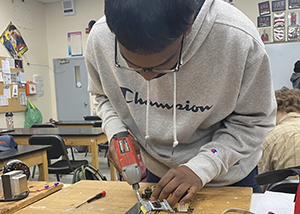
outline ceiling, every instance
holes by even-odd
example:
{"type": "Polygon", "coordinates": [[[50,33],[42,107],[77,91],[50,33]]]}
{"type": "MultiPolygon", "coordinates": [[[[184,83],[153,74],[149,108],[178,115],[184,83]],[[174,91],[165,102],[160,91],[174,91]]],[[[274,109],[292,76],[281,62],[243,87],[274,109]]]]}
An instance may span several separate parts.
{"type": "Polygon", "coordinates": [[[36,0],[38,1],[46,4],[49,3],[57,2],[61,2],[61,0],[36,0]]]}

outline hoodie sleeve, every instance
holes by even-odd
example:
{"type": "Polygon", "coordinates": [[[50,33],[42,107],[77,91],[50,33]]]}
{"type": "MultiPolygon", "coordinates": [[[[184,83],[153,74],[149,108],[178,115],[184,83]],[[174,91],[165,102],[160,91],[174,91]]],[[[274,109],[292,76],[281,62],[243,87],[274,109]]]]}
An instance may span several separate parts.
{"type": "Polygon", "coordinates": [[[96,96],[95,100],[99,103],[97,109],[97,114],[102,120],[102,130],[106,135],[109,141],[110,141],[114,134],[127,130],[125,125],[120,118],[111,104],[104,91],[103,91],[101,79],[99,73],[100,69],[107,69],[103,65],[104,61],[100,62],[97,60],[100,56],[103,60],[106,57],[101,56],[103,53],[95,47],[100,47],[95,44],[98,38],[93,38],[94,34],[90,34],[87,43],[86,55],[85,60],[88,73],[88,91],[96,96]]]}
{"type": "Polygon", "coordinates": [[[240,172],[246,176],[257,164],[260,157],[257,153],[261,151],[263,142],[266,135],[275,127],[276,107],[276,102],[272,82],[268,56],[264,51],[249,53],[246,65],[243,73],[244,73],[239,95],[234,111],[228,117],[223,120],[219,129],[214,133],[212,141],[202,146],[197,156],[193,158],[185,164],[200,177],[204,185],[213,180],[216,180],[224,174],[229,181],[235,181],[235,175],[226,175],[229,170],[232,167],[238,166],[241,161],[243,167],[240,166],[240,172]],[[257,162],[249,163],[248,157],[256,153],[257,159],[257,162]]]}

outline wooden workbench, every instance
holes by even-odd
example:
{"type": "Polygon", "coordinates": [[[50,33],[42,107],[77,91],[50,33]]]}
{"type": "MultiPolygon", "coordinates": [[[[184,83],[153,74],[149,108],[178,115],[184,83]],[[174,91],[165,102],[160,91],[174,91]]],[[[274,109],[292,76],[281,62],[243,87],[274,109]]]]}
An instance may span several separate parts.
{"type": "Polygon", "coordinates": [[[49,180],[48,173],[48,165],[47,154],[46,150],[51,148],[53,146],[45,145],[18,145],[18,149],[13,149],[1,152],[0,161],[0,168],[2,168],[9,160],[13,159],[17,159],[23,162],[29,167],[33,166],[38,165],[39,169],[39,180],[43,181],[47,181],[49,180]]]}
{"type": "Polygon", "coordinates": [[[0,214],[8,214],[27,206],[59,190],[63,187],[63,183],[60,183],[56,186],[54,186],[54,182],[44,181],[28,181],[28,187],[30,191],[34,191],[43,189],[47,184],[51,187],[49,189],[43,190],[39,192],[29,193],[29,194],[26,198],[19,201],[9,202],[1,202],[0,205],[0,214]]]}
{"type": "MultiPolygon", "coordinates": [[[[8,134],[13,136],[15,141],[20,145],[28,145],[29,138],[33,135],[58,135],[62,137],[66,145],[72,145],[70,146],[79,145],[85,145],[90,146],[91,150],[92,161],[92,165],[97,169],[99,169],[98,145],[107,141],[107,136],[103,133],[101,128],[17,128],[12,132],[2,133],[4,134],[8,134]]],[[[115,169],[111,167],[111,180],[116,180],[116,173],[115,169]]]]}
{"type": "MultiPolygon", "coordinates": [[[[53,213],[88,213],[123,214],[131,208],[137,201],[135,191],[126,182],[110,181],[88,181],[84,180],[69,186],[19,211],[18,214],[30,214],[53,213]],[[84,205],[77,209],[75,207],[90,198],[104,190],[106,191],[106,196],[93,202],[84,205]]],[[[190,207],[194,208],[193,214],[203,213],[210,214],[219,214],[229,208],[240,208],[248,210],[250,209],[250,205],[252,192],[252,188],[244,187],[215,187],[217,188],[204,187],[197,195],[190,207]]],[[[152,184],[146,183],[141,183],[141,191],[152,184]]],[[[161,214],[170,212],[160,212],[161,214]]]]}

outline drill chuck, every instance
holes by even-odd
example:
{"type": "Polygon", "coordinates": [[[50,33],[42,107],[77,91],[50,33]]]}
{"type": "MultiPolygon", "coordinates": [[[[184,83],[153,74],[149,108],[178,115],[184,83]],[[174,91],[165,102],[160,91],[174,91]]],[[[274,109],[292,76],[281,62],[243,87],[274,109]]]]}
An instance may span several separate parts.
{"type": "Polygon", "coordinates": [[[133,185],[138,184],[141,180],[141,169],[137,163],[135,163],[130,165],[122,167],[122,175],[124,178],[128,183],[128,184],[133,185]]]}

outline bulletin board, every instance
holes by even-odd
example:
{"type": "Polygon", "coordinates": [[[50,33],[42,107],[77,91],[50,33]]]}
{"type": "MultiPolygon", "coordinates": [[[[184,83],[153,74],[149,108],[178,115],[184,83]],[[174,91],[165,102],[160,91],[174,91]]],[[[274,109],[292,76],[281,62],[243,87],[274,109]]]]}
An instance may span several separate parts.
{"type": "MultiPolygon", "coordinates": [[[[8,106],[0,106],[0,113],[7,112],[25,111],[27,109],[27,105],[21,105],[20,102],[20,92],[24,92],[25,94],[25,87],[23,88],[18,87],[18,97],[16,98],[12,97],[9,99],[8,100],[8,106]]],[[[0,95],[3,95],[4,91],[4,82],[0,82],[0,95]]],[[[11,72],[15,72],[19,73],[19,72],[23,71],[23,69],[15,68],[10,68],[11,72]]],[[[2,65],[1,60],[4,60],[8,57],[1,57],[0,55],[0,68],[2,68],[2,65]]],[[[14,83],[12,84],[7,84],[10,85],[10,88],[12,92],[13,85],[17,85],[14,83]]],[[[10,93],[12,93],[11,91],[10,93]]]]}

